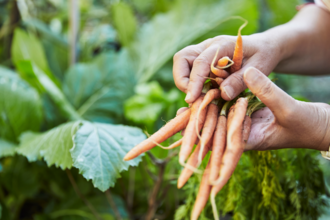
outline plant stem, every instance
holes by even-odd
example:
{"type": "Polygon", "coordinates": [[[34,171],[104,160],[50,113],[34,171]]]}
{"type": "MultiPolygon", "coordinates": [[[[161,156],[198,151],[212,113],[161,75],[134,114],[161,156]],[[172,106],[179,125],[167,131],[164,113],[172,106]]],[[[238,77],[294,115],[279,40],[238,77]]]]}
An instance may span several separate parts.
{"type": "Polygon", "coordinates": [[[69,61],[70,65],[72,65],[76,63],[77,59],[77,40],[79,24],[79,7],[78,0],[70,0],[69,3],[69,34],[70,54],[69,61]]]}
{"type": "Polygon", "coordinates": [[[133,167],[130,169],[129,182],[127,198],[127,205],[130,211],[131,210],[132,210],[133,205],[135,182],[135,177],[136,169],[137,168],[133,167]]]}
{"type": "Polygon", "coordinates": [[[67,99],[63,93],[52,80],[48,77],[46,73],[45,73],[40,69],[36,66],[32,64],[33,70],[33,71],[39,82],[43,87],[60,110],[63,115],[71,121],[82,120],[82,118],[67,99]]]}
{"type": "Polygon", "coordinates": [[[4,46],[4,53],[5,59],[2,60],[10,59],[11,57],[11,48],[12,44],[14,27],[16,26],[21,19],[20,13],[17,5],[17,1],[10,1],[8,4],[10,8],[10,15],[8,24],[6,26],[8,27],[6,27],[8,31],[7,35],[5,39],[4,46]]]}
{"type": "Polygon", "coordinates": [[[80,191],[74,179],[70,170],[68,169],[66,169],[66,172],[69,179],[76,193],[85,204],[90,210],[92,212],[96,219],[101,220],[103,220],[103,218],[98,214],[96,210],[93,206],[80,191]]]}
{"type": "Polygon", "coordinates": [[[106,196],[106,197],[111,207],[115,214],[117,220],[122,220],[122,218],[118,209],[116,205],[110,192],[110,189],[109,189],[105,192],[106,196]]]}
{"type": "Polygon", "coordinates": [[[159,191],[162,183],[166,165],[166,163],[164,163],[159,165],[158,177],[157,181],[154,186],[148,200],[148,209],[145,220],[152,220],[154,216],[158,206],[157,197],[159,191]]]}

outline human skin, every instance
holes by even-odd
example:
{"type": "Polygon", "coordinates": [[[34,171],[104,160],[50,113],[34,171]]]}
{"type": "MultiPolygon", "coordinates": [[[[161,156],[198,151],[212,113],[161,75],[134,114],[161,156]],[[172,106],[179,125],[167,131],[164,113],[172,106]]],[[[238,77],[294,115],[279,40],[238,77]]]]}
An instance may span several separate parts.
{"type": "MultiPolygon", "coordinates": [[[[330,73],[330,13],[313,5],[305,7],[288,23],[261,33],[243,37],[244,59],[242,69],[230,75],[221,85],[222,96],[226,101],[235,97],[247,87],[262,101],[266,104],[267,108],[261,110],[253,114],[251,132],[250,137],[246,146],[246,150],[265,150],[285,148],[307,148],[319,150],[328,150],[330,142],[330,106],[322,103],[306,103],[295,100],[270,81],[265,75],[269,75],[274,70],[278,72],[308,75],[322,75],[330,73]],[[248,75],[257,77],[254,80],[248,75]],[[265,84],[260,84],[256,79],[265,84]]],[[[187,93],[186,102],[191,103],[200,95],[203,84],[210,71],[210,64],[219,45],[221,45],[219,57],[227,56],[232,57],[234,48],[235,37],[229,36],[219,36],[205,41],[197,45],[190,46],[178,52],[174,57],[174,64],[173,71],[175,83],[179,89],[187,93]]],[[[186,109],[178,109],[178,114],[186,109]]]]}
{"type": "MultiPolygon", "coordinates": [[[[308,5],[301,10],[291,21],[287,23],[268,30],[262,33],[255,34],[248,36],[243,36],[243,45],[244,57],[242,67],[239,71],[230,75],[221,85],[222,97],[226,100],[231,100],[246,88],[243,79],[243,73],[249,67],[255,67],[268,76],[273,70],[277,72],[310,75],[322,75],[330,73],[330,64],[329,60],[330,54],[330,13],[314,5],[308,5]]],[[[176,86],[182,91],[187,93],[186,102],[191,103],[195,101],[201,93],[203,85],[210,71],[210,65],[218,47],[220,46],[218,58],[225,56],[232,57],[235,45],[236,37],[223,35],[206,40],[199,44],[189,46],[176,53],[174,57],[173,74],[176,86]]]]}

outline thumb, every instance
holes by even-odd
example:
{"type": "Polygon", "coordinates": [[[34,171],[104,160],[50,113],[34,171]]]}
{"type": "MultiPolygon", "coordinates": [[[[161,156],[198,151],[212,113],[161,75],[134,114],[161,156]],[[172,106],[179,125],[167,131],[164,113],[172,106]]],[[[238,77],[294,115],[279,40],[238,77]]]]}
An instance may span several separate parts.
{"type": "Polygon", "coordinates": [[[247,86],[251,91],[254,94],[273,112],[276,117],[281,117],[287,115],[288,111],[293,110],[297,100],[294,99],[277,86],[267,77],[261,72],[257,69],[253,67],[250,67],[244,71],[244,81],[247,86]]]}

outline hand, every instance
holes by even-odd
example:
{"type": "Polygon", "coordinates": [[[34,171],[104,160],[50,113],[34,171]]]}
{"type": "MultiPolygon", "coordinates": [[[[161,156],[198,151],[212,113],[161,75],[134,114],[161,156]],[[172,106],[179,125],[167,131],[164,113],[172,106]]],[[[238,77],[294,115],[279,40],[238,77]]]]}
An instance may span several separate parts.
{"type": "MultiPolygon", "coordinates": [[[[232,57],[233,55],[236,39],[236,37],[230,36],[219,36],[205,41],[197,45],[188,46],[175,54],[174,58],[173,73],[176,86],[183,92],[187,93],[186,100],[187,103],[192,103],[198,98],[202,90],[203,84],[210,72],[210,66],[217,49],[220,45],[218,59],[224,56],[232,57]]],[[[278,48],[276,45],[275,41],[269,41],[267,37],[262,34],[257,34],[249,36],[243,36],[244,59],[242,69],[230,75],[221,85],[222,97],[226,100],[231,100],[244,90],[246,87],[243,80],[243,73],[247,68],[252,66],[257,68],[267,75],[275,68],[280,59],[278,48]]]]}
{"type": "Polygon", "coordinates": [[[268,107],[255,112],[252,116],[252,124],[250,136],[245,150],[268,150],[284,148],[305,148],[328,151],[330,143],[330,106],[322,103],[308,103],[295,100],[269,80],[265,75],[255,68],[249,68],[244,73],[244,81],[248,88],[268,107]]]}

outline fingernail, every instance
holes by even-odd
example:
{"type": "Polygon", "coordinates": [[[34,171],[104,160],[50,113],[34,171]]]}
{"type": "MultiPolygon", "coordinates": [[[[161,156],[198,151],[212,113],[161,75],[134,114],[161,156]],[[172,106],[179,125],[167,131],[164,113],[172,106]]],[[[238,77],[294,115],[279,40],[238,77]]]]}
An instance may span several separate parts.
{"type": "Polygon", "coordinates": [[[247,83],[253,83],[253,81],[255,81],[258,75],[258,71],[254,68],[252,67],[250,67],[246,69],[244,73],[244,78],[247,83]]]}
{"type": "Polygon", "coordinates": [[[185,98],[185,101],[188,102],[191,97],[191,96],[190,92],[188,92],[185,98]]]}
{"type": "Polygon", "coordinates": [[[228,86],[225,86],[223,89],[226,94],[231,101],[232,97],[234,97],[234,89],[233,91],[232,87],[228,86]]]}

